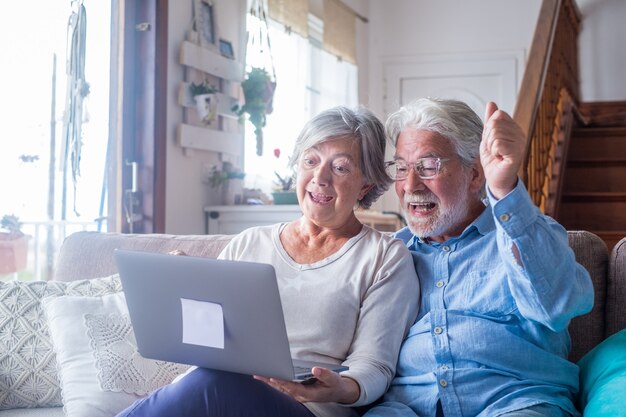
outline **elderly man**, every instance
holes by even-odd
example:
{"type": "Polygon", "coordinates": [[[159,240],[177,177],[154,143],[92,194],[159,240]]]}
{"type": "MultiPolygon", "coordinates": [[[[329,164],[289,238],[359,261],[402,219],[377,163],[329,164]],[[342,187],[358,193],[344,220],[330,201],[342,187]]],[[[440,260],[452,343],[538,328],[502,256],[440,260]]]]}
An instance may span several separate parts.
{"type": "Polygon", "coordinates": [[[571,346],[567,328],[571,318],[589,312],[593,304],[592,283],[586,270],[576,262],[563,227],[539,211],[533,204],[517,173],[523,160],[526,140],[519,126],[493,103],[487,105],[484,126],[479,117],[464,103],[452,100],[420,99],[400,109],[388,118],[386,130],[396,149],[393,161],[387,163],[387,171],[393,179],[408,225],[396,234],[411,250],[421,283],[421,305],[418,317],[402,346],[396,376],[382,403],[368,411],[365,416],[443,416],[447,417],[544,416],[578,416],[573,401],[578,388],[578,367],[566,359],[571,346]]]}

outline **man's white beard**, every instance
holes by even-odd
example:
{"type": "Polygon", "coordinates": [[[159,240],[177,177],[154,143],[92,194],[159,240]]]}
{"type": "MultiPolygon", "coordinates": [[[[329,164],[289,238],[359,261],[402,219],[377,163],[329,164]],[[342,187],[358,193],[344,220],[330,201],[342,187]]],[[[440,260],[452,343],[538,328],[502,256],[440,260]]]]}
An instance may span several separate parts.
{"type": "Polygon", "coordinates": [[[449,235],[451,230],[456,230],[466,219],[469,213],[470,207],[470,195],[467,196],[470,178],[464,176],[459,178],[459,180],[463,179],[464,183],[459,185],[456,191],[458,193],[465,193],[465,195],[458,195],[456,201],[451,205],[444,206],[436,195],[427,190],[409,195],[405,195],[403,209],[405,219],[412,233],[421,239],[449,235]],[[412,221],[412,217],[407,210],[407,206],[409,202],[434,202],[436,205],[436,212],[427,219],[412,221]]]}

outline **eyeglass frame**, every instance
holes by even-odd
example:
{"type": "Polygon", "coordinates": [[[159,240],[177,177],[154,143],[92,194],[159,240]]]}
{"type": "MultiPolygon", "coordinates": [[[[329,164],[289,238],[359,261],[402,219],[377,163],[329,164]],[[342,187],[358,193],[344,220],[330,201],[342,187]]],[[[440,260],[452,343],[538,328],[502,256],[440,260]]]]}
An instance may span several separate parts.
{"type": "Polygon", "coordinates": [[[385,170],[386,172],[392,180],[397,181],[406,180],[409,176],[411,168],[416,172],[419,178],[423,180],[428,179],[432,179],[438,176],[441,171],[442,162],[443,163],[448,161],[452,158],[430,157],[423,157],[425,158],[420,158],[416,161],[411,163],[403,160],[399,160],[389,161],[385,162],[385,170]],[[435,160],[436,164],[434,168],[427,168],[430,169],[435,169],[435,173],[430,176],[426,176],[419,173],[423,168],[424,162],[422,162],[426,160],[435,160]],[[398,177],[398,175],[391,175],[389,171],[390,167],[397,166],[399,163],[405,165],[407,169],[406,176],[398,177]]]}

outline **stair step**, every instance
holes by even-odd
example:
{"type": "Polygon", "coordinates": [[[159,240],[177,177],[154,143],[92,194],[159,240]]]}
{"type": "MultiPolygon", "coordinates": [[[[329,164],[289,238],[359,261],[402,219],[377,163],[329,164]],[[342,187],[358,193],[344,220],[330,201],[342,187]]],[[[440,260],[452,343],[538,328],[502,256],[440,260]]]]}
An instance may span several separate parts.
{"type": "Polygon", "coordinates": [[[620,163],[614,161],[594,162],[568,161],[566,171],[564,175],[563,192],[565,194],[595,192],[626,192],[626,162],[620,163]]]}
{"type": "Polygon", "coordinates": [[[608,126],[604,127],[596,126],[583,126],[581,127],[574,127],[572,130],[572,136],[579,138],[608,137],[612,137],[621,138],[626,137],[626,126],[608,126]]]}
{"type": "Polygon", "coordinates": [[[626,127],[592,128],[586,127],[572,130],[572,136],[569,147],[568,161],[583,161],[587,160],[596,161],[600,160],[615,161],[622,161],[626,160],[626,127]]]}
{"type": "Polygon", "coordinates": [[[611,159],[609,159],[605,156],[579,156],[575,158],[569,157],[567,163],[568,167],[588,167],[600,166],[604,167],[607,166],[611,166],[626,167],[626,159],[619,156],[615,156],[611,159]]]}
{"type": "Polygon", "coordinates": [[[592,192],[571,192],[563,193],[563,202],[574,202],[586,204],[589,203],[605,203],[626,202],[626,192],[609,192],[596,191],[592,192]]]}
{"type": "Polygon", "coordinates": [[[579,104],[579,110],[589,122],[591,125],[603,125],[622,126],[626,125],[626,101],[610,101],[606,102],[587,102],[579,104]]]}
{"type": "Polygon", "coordinates": [[[564,196],[559,207],[559,211],[557,218],[562,225],[569,230],[579,229],[586,230],[621,230],[626,228],[626,193],[620,193],[623,195],[615,196],[616,193],[609,193],[611,200],[607,200],[606,193],[576,193],[577,195],[570,195],[564,196]]]}

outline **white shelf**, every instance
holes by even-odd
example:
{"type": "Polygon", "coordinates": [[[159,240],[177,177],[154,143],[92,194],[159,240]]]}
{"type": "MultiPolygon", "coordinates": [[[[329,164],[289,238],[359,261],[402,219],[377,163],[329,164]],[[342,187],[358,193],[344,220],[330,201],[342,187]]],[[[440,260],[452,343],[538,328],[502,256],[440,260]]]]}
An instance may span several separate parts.
{"type": "Polygon", "coordinates": [[[178,144],[183,147],[201,150],[232,154],[238,156],[243,154],[243,138],[241,134],[237,132],[228,132],[186,124],[183,123],[178,126],[177,137],[178,144]]]}
{"type": "Polygon", "coordinates": [[[208,206],[204,208],[206,219],[206,234],[236,234],[250,227],[273,224],[281,222],[286,222],[294,220],[300,217],[302,213],[298,205],[237,205],[233,206],[208,206]]]}
{"type": "Polygon", "coordinates": [[[219,54],[188,41],[183,41],[180,52],[180,63],[182,64],[227,80],[239,82],[243,81],[243,66],[240,62],[224,57],[219,54]]]}
{"type": "MultiPolygon", "coordinates": [[[[225,206],[208,206],[204,208],[206,219],[206,234],[236,234],[250,227],[273,224],[281,222],[288,222],[300,218],[302,213],[299,205],[243,205],[225,206]]],[[[402,222],[397,216],[370,210],[358,210],[354,212],[358,219],[363,223],[378,230],[390,232],[398,230],[403,226],[402,222]]]]}

